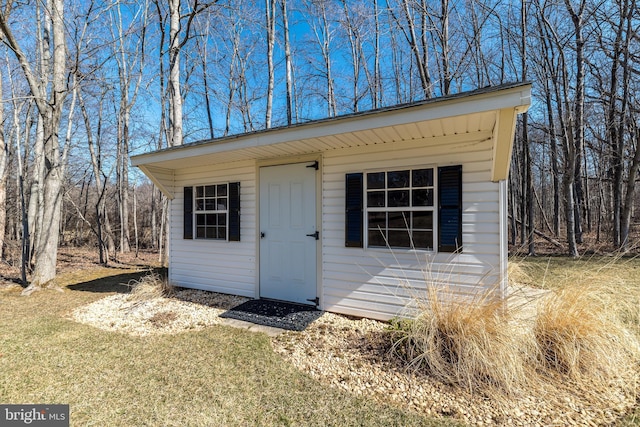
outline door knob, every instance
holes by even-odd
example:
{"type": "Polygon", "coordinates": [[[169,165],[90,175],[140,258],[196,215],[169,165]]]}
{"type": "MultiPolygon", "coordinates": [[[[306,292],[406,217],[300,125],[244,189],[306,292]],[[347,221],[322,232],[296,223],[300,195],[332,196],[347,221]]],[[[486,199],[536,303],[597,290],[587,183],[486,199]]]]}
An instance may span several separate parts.
{"type": "Polygon", "coordinates": [[[260,237],[261,239],[265,238],[265,233],[263,232],[260,233],[260,237]]]}

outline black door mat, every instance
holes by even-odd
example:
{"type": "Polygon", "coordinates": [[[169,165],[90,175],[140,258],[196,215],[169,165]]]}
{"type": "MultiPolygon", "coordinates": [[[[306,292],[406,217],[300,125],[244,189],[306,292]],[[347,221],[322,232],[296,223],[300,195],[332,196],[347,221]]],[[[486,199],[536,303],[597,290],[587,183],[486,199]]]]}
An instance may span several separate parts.
{"type": "Polygon", "coordinates": [[[257,299],[248,301],[232,308],[220,315],[220,317],[245,321],[260,325],[268,326],[295,331],[304,331],[310,324],[321,316],[323,312],[311,306],[285,302],[261,299],[257,299]]]}

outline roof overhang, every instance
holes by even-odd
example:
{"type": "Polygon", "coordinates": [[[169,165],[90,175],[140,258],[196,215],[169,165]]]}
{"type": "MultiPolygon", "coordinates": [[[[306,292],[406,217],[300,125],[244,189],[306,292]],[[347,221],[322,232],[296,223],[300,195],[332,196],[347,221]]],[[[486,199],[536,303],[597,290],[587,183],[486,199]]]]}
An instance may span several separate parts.
{"type": "Polygon", "coordinates": [[[434,143],[454,142],[462,137],[491,138],[493,145],[492,181],[499,181],[507,178],[509,169],[517,115],[528,110],[531,96],[531,85],[527,83],[518,83],[460,93],[455,95],[349,115],[198,142],[138,155],[131,157],[132,165],[140,168],[168,198],[173,198],[174,171],[179,169],[256,159],[270,159],[286,156],[295,156],[353,147],[397,143],[403,141],[424,141],[425,146],[434,143]]]}

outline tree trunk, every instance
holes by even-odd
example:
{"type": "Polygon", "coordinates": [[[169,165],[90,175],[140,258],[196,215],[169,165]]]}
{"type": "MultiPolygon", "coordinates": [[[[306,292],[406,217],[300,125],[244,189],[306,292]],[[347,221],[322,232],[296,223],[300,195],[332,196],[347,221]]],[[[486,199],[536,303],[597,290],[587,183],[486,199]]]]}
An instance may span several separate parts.
{"type": "MultiPolygon", "coordinates": [[[[287,7],[287,0],[281,0],[281,11],[283,23],[285,60],[286,76],[285,78],[286,82],[286,100],[287,120],[287,124],[290,125],[293,123],[293,101],[294,97],[293,88],[293,67],[292,62],[290,41],[289,26],[287,7]]],[[[296,121],[297,123],[297,116],[296,121]]]]}
{"type": "Polygon", "coordinates": [[[273,56],[275,41],[275,26],[276,0],[265,0],[265,8],[266,14],[265,19],[266,23],[267,61],[268,82],[267,89],[267,94],[265,114],[265,126],[267,129],[271,127],[273,103],[273,96],[275,80],[275,76],[273,56]]]}
{"type": "Polygon", "coordinates": [[[180,53],[181,49],[179,35],[180,37],[180,0],[169,0],[170,15],[169,60],[170,68],[169,72],[170,116],[170,131],[171,139],[168,144],[171,146],[177,146],[182,145],[183,141],[182,99],[180,81],[180,53]]]}
{"type": "Polygon", "coordinates": [[[555,237],[559,237],[560,223],[560,205],[559,201],[560,197],[560,185],[558,165],[558,155],[555,122],[553,115],[553,111],[551,103],[551,92],[548,88],[548,82],[546,82],[547,89],[546,102],[549,126],[549,140],[551,155],[551,175],[553,191],[553,232],[555,237]]]}
{"type": "Polygon", "coordinates": [[[450,69],[449,26],[449,0],[441,0],[441,34],[442,56],[442,61],[443,95],[449,95],[451,92],[451,87],[452,77],[450,69]]]}
{"type": "MultiPolygon", "coordinates": [[[[6,227],[7,211],[6,197],[7,191],[7,172],[8,150],[8,146],[5,139],[4,126],[0,125],[0,260],[3,260],[6,227]]],[[[0,105],[0,124],[5,124],[4,123],[4,112],[5,104],[0,105]]],[[[2,73],[0,70],[0,94],[2,94],[2,80],[3,78],[2,73]]]]}
{"type": "Polygon", "coordinates": [[[373,76],[374,84],[373,108],[376,109],[380,107],[382,99],[382,88],[380,66],[380,28],[379,17],[378,0],[373,0],[374,16],[374,78],[373,76]]]}
{"type": "Polygon", "coordinates": [[[4,35],[4,42],[9,46],[19,62],[37,106],[43,124],[45,173],[44,177],[44,197],[41,209],[43,222],[39,231],[35,251],[35,267],[31,285],[25,291],[37,289],[48,284],[55,278],[60,225],[61,220],[62,186],[64,171],[63,156],[60,155],[59,136],[61,117],[65,97],[67,93],[66,82],[66,47],[63,0],[49,0],[47,4],[48,18],[51,22],[53,49],[51,72],[51,90],[47,91],[42,81],[47,79],[44,75],[39,78],[35,75],[26,56],[14,36],[3,14],[0,14],[0,30],[4,35]]]}
{"type": "Polygon", "coordinates": [[[418,71],[425,100],[431,98],[432,92],[428,62],[424,59],[429,57],[426,49],[427,45],[423,42],[423,52],[421,53],[416,34],[414,18],[410,8],[408,0],[402,0],[402,9],[404,13],[408,29],[403,31],[408,42],[414,57],[418,71]]]}
{"type": "MultiPolygon", "coordinates": [[[[524,155],[524,161],[525,187],[526,211],[528,235],[527,234],[528,252],[528,256],[535,256],[534,222],[535,218],[533,178],[532,168],[531,151],[528,134],[528,113],[525,112],[522,116],[522,139],[524,155]]],[[[527,14],[526,1],[522,0],[521,5],[521,64],[522,80],[526,81],[528,77],[527,68],[528,55],[527,42],[527,14]]]]}
{"type": "Polygon", "coordinates": [[[575,32],[576,54],[575,60],[576,68],[576,74],[575,81],[576,83],[574,107],[574,127],[571,131],[574,133],[575,155],[574,176],[575,198],[575,237],[577,243],[583,243],[583,238],[582,213],[585,211],[584,206],[584,192],[582,186],[582,158],[584,150],[584,49],[585,42],[582,31],[583,29],[583,14],[585,6],[585,0],[581,0],[578,10],[575,11],[569,0],[565,0],[565,5],[571,17],[574,27],[575,32]]]}

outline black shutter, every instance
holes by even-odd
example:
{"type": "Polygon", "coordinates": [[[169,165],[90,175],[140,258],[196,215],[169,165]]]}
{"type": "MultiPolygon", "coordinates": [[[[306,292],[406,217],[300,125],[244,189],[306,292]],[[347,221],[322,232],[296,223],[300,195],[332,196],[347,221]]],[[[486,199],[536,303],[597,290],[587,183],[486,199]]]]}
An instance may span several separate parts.
{"type": "Polygon", "coordinates": [[[228,222],[229,229],[228,231],[229,241],[240,241],[240,182],[229,183],[229,224],[228,222]]]}
{"type": "Polygon", "coordinates": [[[351,173],[346,175],[346,194],[345,201],[346,207],[345,230],[345,247],[363,247],[363,173],[351,173]]]}
{"type": "Polygon", "coordinates": [[[439,204],[438,227],[438,252],[458,252],[462,250],[462,165],[452,166],[442,167],[438,169],[438,196],[439,204]]]}
{"type": "Polygon", "coordinates": [[[193,187],[184,187],[184,208],[183,231],[183,239],[193,239],[193,187]]]}

